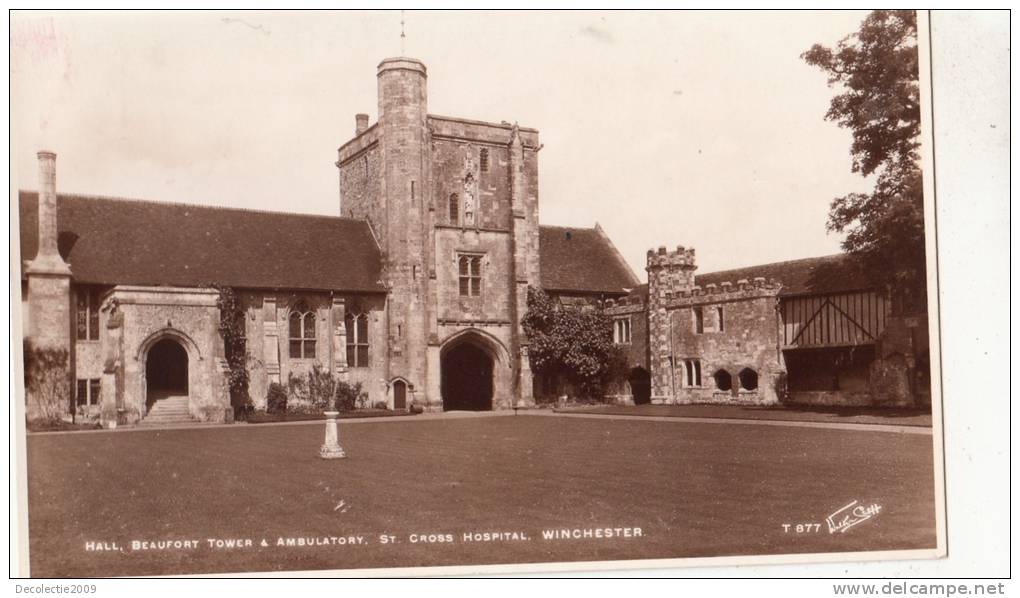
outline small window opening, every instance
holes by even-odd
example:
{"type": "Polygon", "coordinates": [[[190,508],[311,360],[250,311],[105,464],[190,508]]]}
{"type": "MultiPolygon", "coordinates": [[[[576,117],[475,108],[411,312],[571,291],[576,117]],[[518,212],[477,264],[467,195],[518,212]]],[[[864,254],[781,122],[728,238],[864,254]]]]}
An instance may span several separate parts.
{"type": "Polygon", "coordinates": [[[729,372],[723,369],[720,369],[713,375],[717,389],[723,391],[730,391],[732,388],[732,378],[729,372]]]}
{"type": "Polygon", "coordinates": [[[747,390],[756,390],[758,387],[758,374],[753,369],[745,368],[738,375],[739,380],[742,389],[747,390]]]}

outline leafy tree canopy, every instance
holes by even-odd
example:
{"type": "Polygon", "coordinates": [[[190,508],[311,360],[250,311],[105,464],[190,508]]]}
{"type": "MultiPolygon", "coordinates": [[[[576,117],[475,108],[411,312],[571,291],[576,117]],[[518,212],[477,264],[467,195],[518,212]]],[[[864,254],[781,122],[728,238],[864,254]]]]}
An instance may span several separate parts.
{"type": "Polygon", "coordinates": [[[843,249],[860,257],[878,281],[906,290],[924,287],[925,267],[923,199],[921,173],[918,163],[920,115],[916,13],[908,10],[878,10],[869,14],[857,32],[841,40],[834,49],[816,44],[801,56],[807,63],[820,68],[828,74],[829,86],[838,86],[841,92],[833,98],[825,117],[852,131],[852,170],[864,176],[878,175],[872,193],[852,193],[832,200],[827,229],[847,234],[843,249]]]}

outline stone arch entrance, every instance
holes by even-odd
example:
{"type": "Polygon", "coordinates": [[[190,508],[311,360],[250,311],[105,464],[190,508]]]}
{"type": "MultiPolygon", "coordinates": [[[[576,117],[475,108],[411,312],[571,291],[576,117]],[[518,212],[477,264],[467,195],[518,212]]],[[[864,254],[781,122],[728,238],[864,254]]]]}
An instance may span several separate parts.
{"type": "Polygon", "coordinates": [[[635,405],[641,405],[650,403],[651,390],[650,375],[648,371],[641,367],[635,367],[630,372],[628,378],[628,382],[631,388],[633,399],[635,405]]]}
{"type": "Polygon", "coordinates": [[[171,397],[186,397],[189,393],[189,363],[188,352],[182,344],[172,337],[165,337],[153,344],[147,351],[145,361],[146,401],[146,410],[150,410],[157,401],[171,397]]]}
{"type": "Polygon", "coordinates": [[[482,411],[493,409],[494,381],[495,368],[498,360],[494,350],[485,338],[475,334],[465,334],[448,343],[441,353],[441,392],[444,411],[457,410],[482,411]]]}

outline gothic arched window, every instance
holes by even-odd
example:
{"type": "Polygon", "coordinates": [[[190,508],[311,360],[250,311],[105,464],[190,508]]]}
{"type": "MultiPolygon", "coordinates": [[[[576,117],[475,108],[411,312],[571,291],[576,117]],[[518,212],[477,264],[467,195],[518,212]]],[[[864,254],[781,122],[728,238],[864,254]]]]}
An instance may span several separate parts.
{"type": "Polygon", "coordinates": [[[316,344],[315,315],[314,311],[310,309],[304,301],[299,301],[292,309],[289,315],[289,354],[291,358],[310,359],[315,357],[316,344]]]}
{"type": "Polygon", "coordinates": [[[368,314],[356,314],[348,311],[345,316],[347,361],[349,367],[369,367],[369,359],[368,314]]]}
{"type": "Polygon", "coordinates": [[[459,197],[457,193],[452,193],[449,198],[449,224],[455,225],[459,223],[459,197]]]}

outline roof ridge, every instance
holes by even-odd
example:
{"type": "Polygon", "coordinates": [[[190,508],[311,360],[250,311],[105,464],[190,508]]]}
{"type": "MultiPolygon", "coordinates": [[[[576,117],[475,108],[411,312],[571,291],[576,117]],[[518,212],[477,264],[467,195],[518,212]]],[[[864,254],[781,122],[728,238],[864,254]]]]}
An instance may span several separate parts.
{"type": "Polygon", "coordinates": [[[743,270],[798,263],[803,262],[826,259],[847,257],[850,254],[844,253],[836,253],[834,254],[828,254],[824,255],[765,263],[754,264],[750,265],[711,271],[697,274],[698,276],[709,275],[716,275],[739,270],[743,270]]]}
{"type": "Polygon", "coordinates": [[[539,224],[540,228],[552,228],[573,230],[577,230],[596,231],[595,227],[585,227],[573,226],[557,225],[539,224]]]}
{"type": "MultiPolygon", "coordinates": [[[[198,204],[176,201],[146,199],[68,192],[58,192],[56,196],[76,199],[110,201],[122,203],[130,203],[169,206],[176,206],[209,210],[219,210],[262,214],[337,220],[368,223],[365,219],[331,215],[327,214],[317,214],[271,210],[231,206],[217,206],[205,204],[198,204]]],[[[38,195],[38,190],[19,189],[19,194],[26,193],[38,195]]]]}

